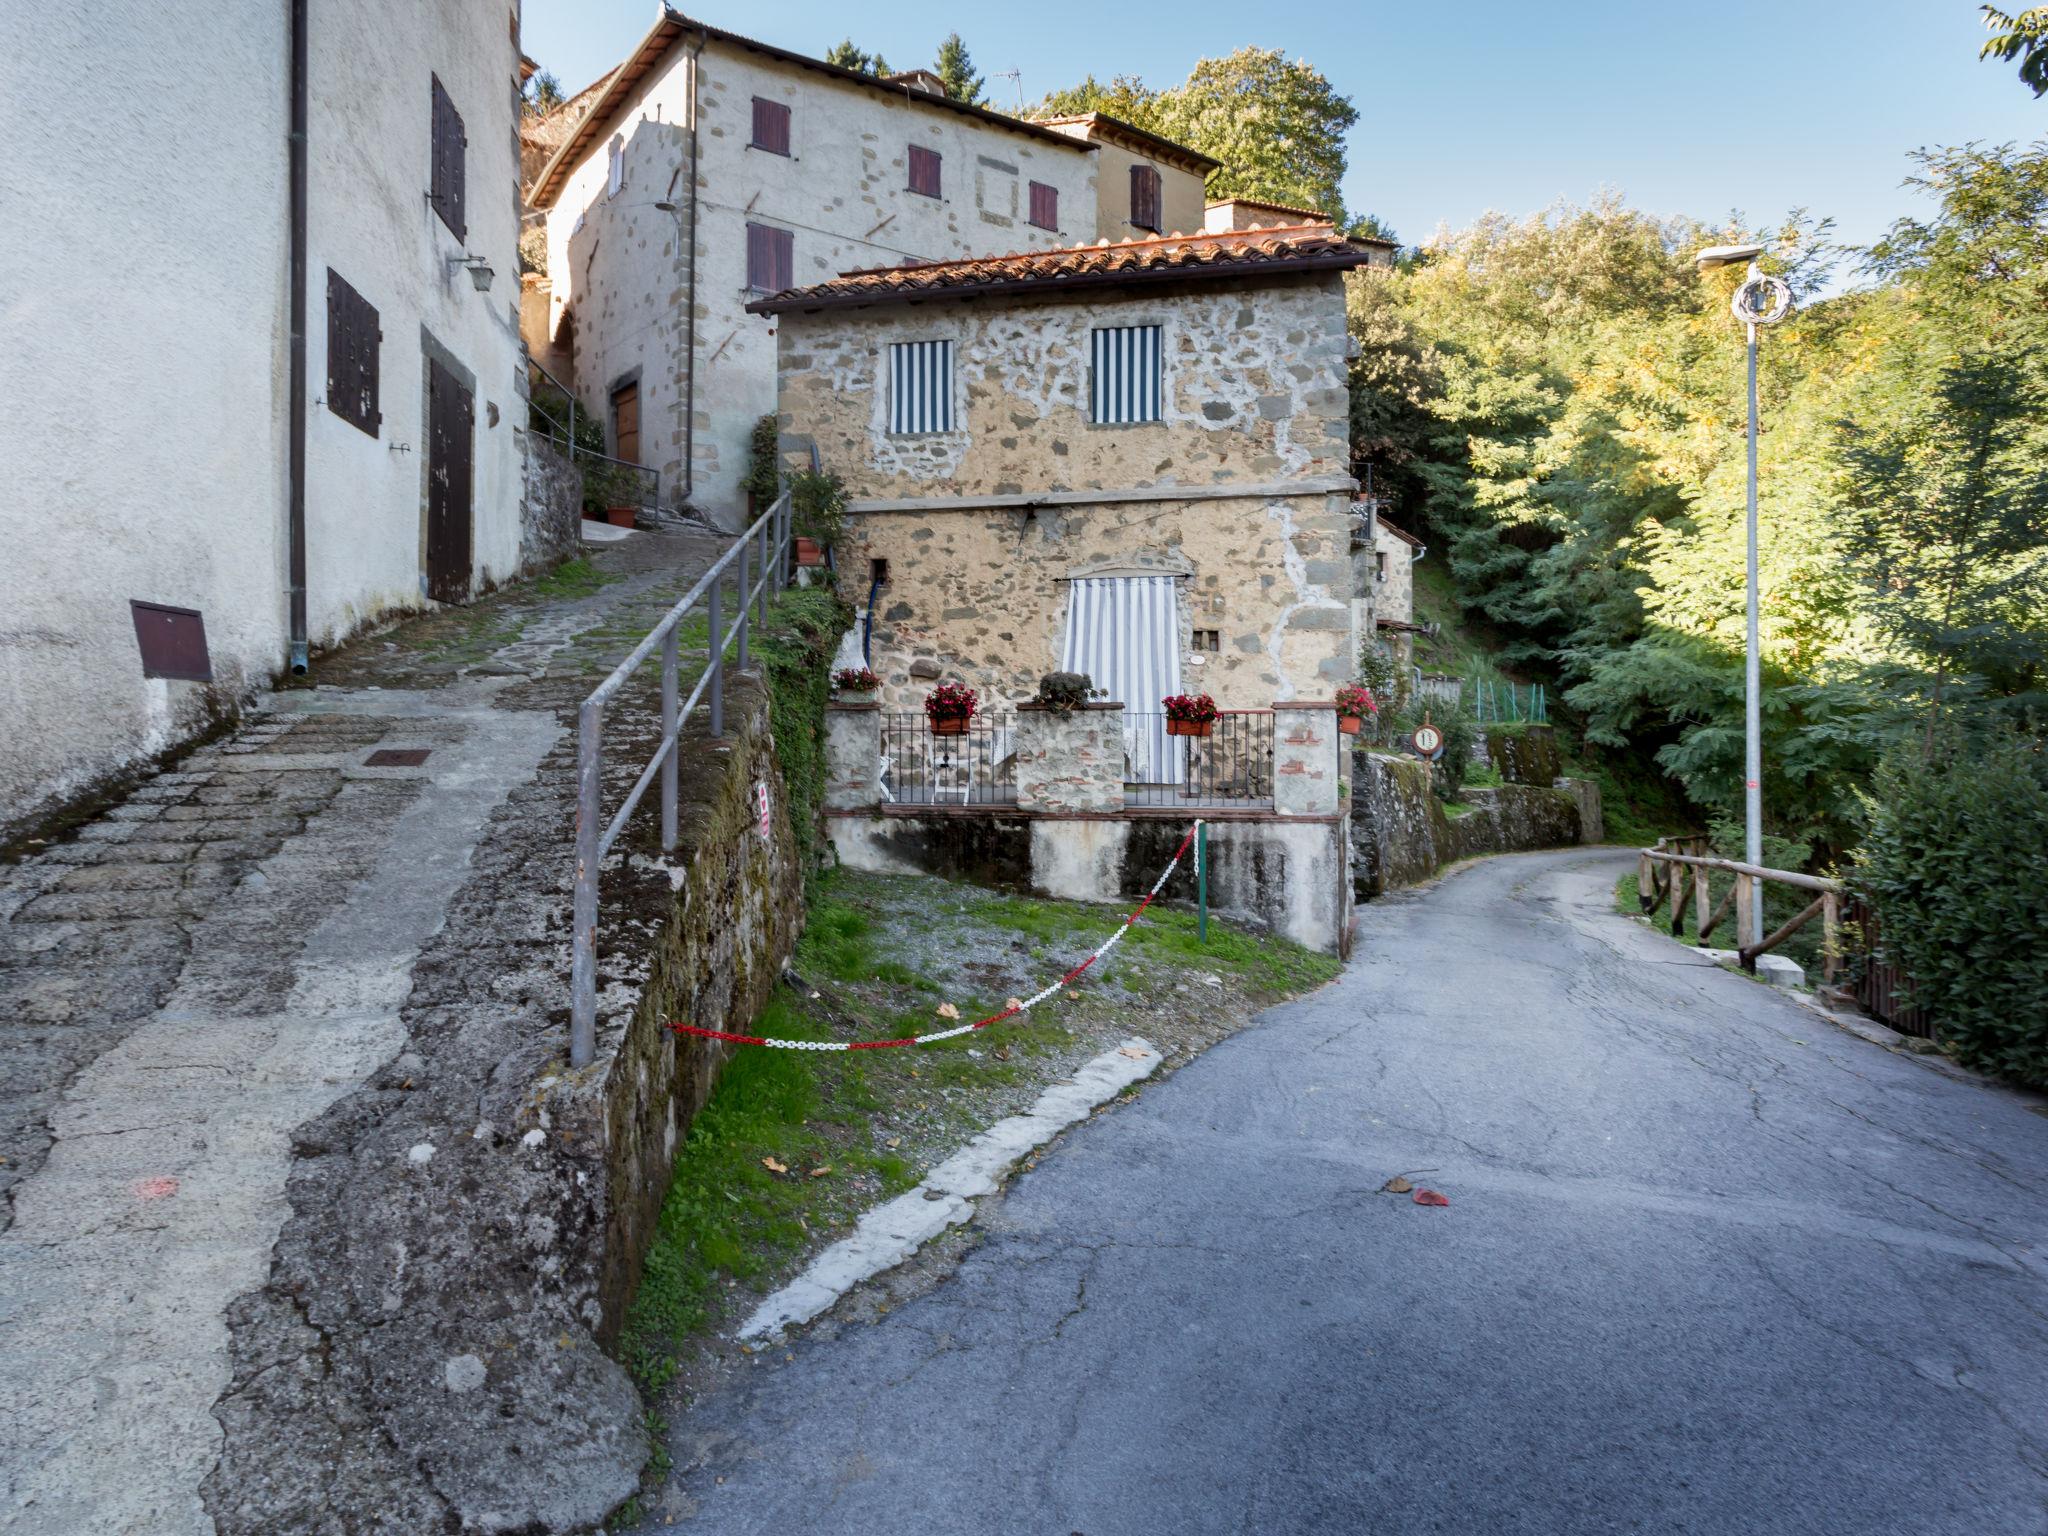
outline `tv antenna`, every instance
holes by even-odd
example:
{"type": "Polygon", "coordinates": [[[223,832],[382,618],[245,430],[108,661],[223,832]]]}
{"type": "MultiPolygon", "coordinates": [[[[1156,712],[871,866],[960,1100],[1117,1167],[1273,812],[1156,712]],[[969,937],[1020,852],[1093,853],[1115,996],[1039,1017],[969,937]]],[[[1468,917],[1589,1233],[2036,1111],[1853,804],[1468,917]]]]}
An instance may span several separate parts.
{"type": "Polygon", "coordinates": [[[1008,70],[997,72],[998,77],[1010,80],[1015,88],[1017,99],[1017,109],[1019,116],[1023,114],[1025,108],[1021,85],[1021,72],[1019,68],[1014,67],[1008,70]]]}

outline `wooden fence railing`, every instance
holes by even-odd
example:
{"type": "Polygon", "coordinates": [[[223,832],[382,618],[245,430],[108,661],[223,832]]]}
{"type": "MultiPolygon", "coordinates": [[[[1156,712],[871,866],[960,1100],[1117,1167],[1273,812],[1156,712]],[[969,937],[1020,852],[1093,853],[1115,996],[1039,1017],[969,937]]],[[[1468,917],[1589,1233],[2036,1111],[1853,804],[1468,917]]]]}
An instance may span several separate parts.
{"type": "Polygon", "coordinates": [[[1693,905],[1699,943],[1704,944],[1733,904],[1738,955],[1743,968],[1754,973],[1757,957],[1774,949],[1818,915],[1823,921],[1823,981],[1833,985],[1842,969],[1841,934],[1845,888],[1839,880],[1752,865],[1711,856],[1706,837],[1660,838],[1652,848],[1641,850],[1638,879],[1640,908],[1649,915],[1668,902],[1672,935],[1683,933],[1688,893],[1693,905]],[[1768,881],[1815,893],[1810,905],[1754,945],[1742,941],[1755,930],[1754,915],[1768,881]],[[1734,882],[1717,903],[1711,903],[1710,876],[1716,872],[1734,875],[1734,882]]]}

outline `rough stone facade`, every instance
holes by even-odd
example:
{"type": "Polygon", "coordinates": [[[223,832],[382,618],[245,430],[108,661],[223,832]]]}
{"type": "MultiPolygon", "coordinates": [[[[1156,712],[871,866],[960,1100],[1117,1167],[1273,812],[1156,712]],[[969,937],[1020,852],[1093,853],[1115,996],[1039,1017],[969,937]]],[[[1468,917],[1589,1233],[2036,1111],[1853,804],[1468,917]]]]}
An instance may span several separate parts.
{"type": "Polygon", "coordinates": [[[1546,727],[1531,727],[1521,731],[1487,731],[1484,740],[1486,755],[1508,784],[1552,787],[1561,776],[1561,761],[1552,731],[1546,727]]]}
{"type": "MultiPolygon", "coordinates": [[[[1314,274],[1113,292],[1095,299],[940,303],[782,315],[782,406],[786,451],[812,445],[848,485],[852,509],[839,563],[858,582],[884,560],[888,573],[874,604],[873,660],[889,710],[916,709],[931,676],[956,676],[998,699],[1024,699],[1059,661],[1073,576],[1177,574],[1186,689],[1211,693],[1224,708],[1264,708],[1276,699],[1325,696],[1356,670],[1359,576],[1352,560],[1346,343],[1341,280],[1314,274]],[[1131,426],[1089,421],[1090,336],[1095,327],[1154,323],[1164,329],[1164,420],[1131,426]],[[890,433],[885,373],[890,343],[940,339],[955,342],[955,431],[914,436],[890,433]],[[1196,649],[1196,631],[1215,631],[1216,649],[1196,649]]],[[[1131,709],[1157,708],[1157,700],[1124,700],[1131,709]]]]}
{"type": "Polygon", "coordinates": [[[540,437],[525,434],[526,457],[521,516],[520,566],[523,572],[542,571],[579,554],[581,540],[582,476],[572,462],[540,437]]]}
{"type": "Polygon", "coordinates": [[[1054,813],[1120,811],[1124,803],[1124,713],[1119,703],[1084,705],[1068,713],[1037,704],[1020,705],[1017,710],[1015,766],[1018,807],[1054,813]]]}

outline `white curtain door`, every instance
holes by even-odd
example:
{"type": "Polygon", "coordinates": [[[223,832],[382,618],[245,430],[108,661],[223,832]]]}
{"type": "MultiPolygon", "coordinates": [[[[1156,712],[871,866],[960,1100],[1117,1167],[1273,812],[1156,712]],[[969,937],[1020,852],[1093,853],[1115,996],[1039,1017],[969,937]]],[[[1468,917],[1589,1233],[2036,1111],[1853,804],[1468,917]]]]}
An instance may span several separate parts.
{"type": "Polygon", "coordinates": [[[1163,697],[1181,692],[1181,654],[1175,578],[1166,576],[1076,578],[1070,582],[1070,606],[1061,664],[1063,670],[1086,673],[1109,700],[1122,702],[1126,709],[1127,776],[1138,783],[1180,783],[1180,754],[1171,750],[1160,711],[1163,697]]]}

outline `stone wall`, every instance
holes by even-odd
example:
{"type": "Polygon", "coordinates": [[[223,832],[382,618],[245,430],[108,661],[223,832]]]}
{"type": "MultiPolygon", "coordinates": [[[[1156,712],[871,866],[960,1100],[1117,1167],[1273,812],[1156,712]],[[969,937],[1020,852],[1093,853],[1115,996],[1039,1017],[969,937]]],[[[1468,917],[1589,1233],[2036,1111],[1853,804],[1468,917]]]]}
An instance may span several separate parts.
{"type": "Polygon", "coordinates": [[[1485,733],[1484,744],[1488,758],[1508,784],[1553,787],[1561,775],[1562,765],[1551,728],[1543,726],[1531,726],[1519,731],[1490,730],[1485,733]]]}
{"type": "Polygon", "coordinates": [[[574,464],[544,439],[526,432],[524,486],[521,507],[520,566],[523,573],[541,572],[579,554],[581,545],[582,476],[574,464]]]}
{"type": "Polygon", "coordinates": [[[1124,799],[1123,766],[1125,753],[1122,703],[1110,702],[1082,705],[1068,713],[1038,703],[1018,706],[1015,757],[1017,803],[1020,808],[1052,814],[1122,810],[1124,799]]]}
{"type": "Polygon", "coordinates": [[[1601,834],[1598,787],[1589,780],[1565,780],[1559,788],[1511,784],[1492,789],[1466,789],[1463,800],[1472,809],[1450,816],[1430,788],[1428,767],[1417,759],[1360,749],[1351,754],[1351,804],[1352,872],[1356,894],[1363,900],[1427,880],[1445,866],[1469,857],[1599,841],[1601,834]]]}

